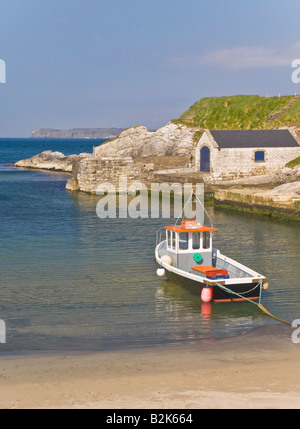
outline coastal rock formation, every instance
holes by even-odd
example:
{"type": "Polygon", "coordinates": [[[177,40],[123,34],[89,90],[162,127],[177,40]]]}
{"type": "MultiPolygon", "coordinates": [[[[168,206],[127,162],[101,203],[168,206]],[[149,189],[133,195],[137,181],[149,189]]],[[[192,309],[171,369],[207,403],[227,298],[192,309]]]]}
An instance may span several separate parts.
{"type": "Polygon", "coordinates": [[[129,128],[123,131],[118,137],[113,140],[95,148],[94,155],[100,157],[123,156],[139,157],[146,156],[178,156],[185,155],[192,152],[195,146],[193,139],[195,130],[185,126],[171,123],[155,131],[149,131],[145,126],[140,126],[129,128]]]}
{"type": "Polygon", "coordinates": [[[300,181],[295,181],[297,182],[286,183],[276,187],[270,191],[269,190],[269,194],[274,195],[287,195],[291,196],[300,197],[300,181]]]}
{"type": "Polygon", "coordinates": [[[293,168],[284,168],[281,173],[284,179],[283,182],[294,182],[300,180],[300,165],[297,166],[293,168]]]}
{"type": "Polygon", "coordinates": [[[79,155],[73,155],[65,156],[62,152],[48,150],[34,156],[30,158],[21,160],[16,162],[14,166],[18,167],[38,169],[42,169],[56,171],[61,171],[65,172],[72,173],[72,166],[74,161],[80,159],[92,156],[92,155],[87,153],[83,153],[79,155]]]}

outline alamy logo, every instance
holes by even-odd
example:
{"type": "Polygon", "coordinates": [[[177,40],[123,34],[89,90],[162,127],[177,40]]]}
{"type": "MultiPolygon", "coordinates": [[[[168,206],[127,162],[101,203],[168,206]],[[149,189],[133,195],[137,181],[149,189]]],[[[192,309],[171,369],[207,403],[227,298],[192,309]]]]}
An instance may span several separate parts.
{"type": "Polygon", "coordinates": [[[291,78],[293,83],[297,84],[300,83],[300,59],[294,59],[292,63],[292,67],[295,68],[296,68],[293,72],[291,78]]]}
{"type": "Polygon", "coordinates": [[[6,64],[4,60],[0,59],[0,83],[6,84],[4,83],[6,83],[6,64]]]}
{"type": "Polygon", "coordinates": [[[5,322],[1,319],[0,320],[0,343],[6,343],[6,326],[5,322]]]}
{"type": "Polygon", "coordinates": [[[300,336],[299,338],[300,330],[300,319],[295,319],[292,323],[292,325],[290,325],[294,328],[298,328],[294,330],[291,337],[293,343],[295,344],[299,344],[300,342],[300,336]]]}
{"type": "Polygon", "coordinates": [[[126,174],[119,177],[119,183],[117,187],[110,183],[106,182],[101,183],[97,188],[96,195],[102,196],[96,207],[96,213],[99,218],[130,218],[134,219],[139,218],[177,218],[183,215],[190,219],[196,217],[197,222],[203,224],[204,210],[204,183],[199,183],[194,186],[190,183],[186,183],[182,185],[178,183],[171,184],[165,183],[150,183],[150,190],[144,183],[136,181],[128,183],[126,174]],[[194,206],[187,204],[191,196],[193,189],[199,205],[194,202],[194,206]],[[171,194],[174,198],[171,204],[171,194]]]}

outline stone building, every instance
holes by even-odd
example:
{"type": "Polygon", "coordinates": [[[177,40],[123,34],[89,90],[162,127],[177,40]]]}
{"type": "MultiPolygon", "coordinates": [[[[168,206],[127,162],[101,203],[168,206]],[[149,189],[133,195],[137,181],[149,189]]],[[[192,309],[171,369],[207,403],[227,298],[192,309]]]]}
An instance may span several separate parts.
{"type": "Polygon", "coordinates": [[[278,130],[205,130],[196,146],[195,153],[195,172],[209,173],[213,179],[221,179],[228,180],[243,177],[268,174],[279,171],[285,167],[286,163],[300,156],[300,145],[296,135],[290,129],[278,130]]]}

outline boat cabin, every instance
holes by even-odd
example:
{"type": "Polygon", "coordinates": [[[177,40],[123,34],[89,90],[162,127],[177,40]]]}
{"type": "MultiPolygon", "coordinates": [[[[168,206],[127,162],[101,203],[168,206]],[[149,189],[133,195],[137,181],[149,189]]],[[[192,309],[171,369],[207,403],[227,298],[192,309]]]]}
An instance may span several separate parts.
{"type": "Polygon", "coordinates": [[[223,269],[216,268],[216,249],[213,248],[212,243],[212,232],[217,229],[201,225],[194,221],[188,220],[190,221],[183,221],[180,226],[166,226],[166,249],[168,254],[172,261],[172,265],[180,270],[212,279],[224,278],[228,278],[228,271],[223,269]]]}
{"type": "Polygon", "coordinates": [[[202,265],[207,266],[211,266],[213,262],[212,233],[216,229],[209,227],[200,225],[196,221],[192,221],[183,221],[180,226],[166,226],[166,241],[168,253],[171,256],[173,265],[180,269],[186,270],[190,270],[193,265],[200,266],[202,265]]]}

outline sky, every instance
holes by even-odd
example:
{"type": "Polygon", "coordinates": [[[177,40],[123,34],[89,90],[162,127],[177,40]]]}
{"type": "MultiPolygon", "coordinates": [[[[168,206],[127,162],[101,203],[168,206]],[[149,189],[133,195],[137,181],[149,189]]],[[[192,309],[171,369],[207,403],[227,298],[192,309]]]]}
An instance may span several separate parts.
{"type": "MultiPolygon", "coordinates": [[[[0,0],[0,58],[5,65],[6,76],[5,83],[0,83],[0,137],[29,137],[32,131],[41,128],[69,129],[74,128],[103,128],[110,127],[125,128],[142,124],[149,129],[156,129],[165,125],[171,120],[178,117],[193,104],[203,97],[245,94],[256,94],[264,96],[292,95],[300,92],[300,83],[292,82],[292,62],[300,57],[300,35],[299,28],[300,0],[180,0],[0,0]]],[[[4,80],[2,67],[0,61],[0,82],[4,80]]]]}

